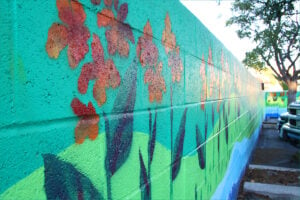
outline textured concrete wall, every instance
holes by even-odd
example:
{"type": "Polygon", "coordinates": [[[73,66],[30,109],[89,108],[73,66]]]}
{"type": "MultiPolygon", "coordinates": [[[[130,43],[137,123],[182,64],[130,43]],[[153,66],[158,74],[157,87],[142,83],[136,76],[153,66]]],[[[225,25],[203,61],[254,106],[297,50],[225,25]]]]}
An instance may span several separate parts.
{"type": "Polygon", "coordinates": [[[178,1],[164,1],[82,0],[78,2],[65,0],[50,1],[4,0],[0,8],[1,67],[0,92],[0,199],[183,199],[233,198],[236,194],[240,177],[244,169],[256,140],[263,115],[264,105],[264,96],[260,89],[260,85],[215,37],[184,7],[178,1]]]}

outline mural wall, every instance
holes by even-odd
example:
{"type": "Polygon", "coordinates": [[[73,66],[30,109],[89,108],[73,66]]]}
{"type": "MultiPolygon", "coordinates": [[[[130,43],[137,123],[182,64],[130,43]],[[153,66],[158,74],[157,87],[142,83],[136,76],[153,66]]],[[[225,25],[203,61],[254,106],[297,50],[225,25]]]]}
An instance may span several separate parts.
{"type": "Polygon", "coordinates": [[[256,141],[264,110],[264,95],[260,90],[260,85],[217,39],[179,2],[174,1],[106,0],[71,0],[41,1],[15,0],[2,2],[0,13],[1,21],[1,47],[0,134],[0,199],[186,199],[233,198],[238,190],[239,179],[245,167],[252,149],[256,141]]]}
{"type": "MultiPolygon", "coordinates": [[[[265,106],[266,112],[265,114],[267,118],[270,117],[278,118],[281,113],[287,112],[287,106],[288,100],[287,91],[278,91],[276,92],[266,92],[265,95],[265,106]]],[[[300,92],[297,92],[296,96],[296,100],[300,100],[300,92]]]]}

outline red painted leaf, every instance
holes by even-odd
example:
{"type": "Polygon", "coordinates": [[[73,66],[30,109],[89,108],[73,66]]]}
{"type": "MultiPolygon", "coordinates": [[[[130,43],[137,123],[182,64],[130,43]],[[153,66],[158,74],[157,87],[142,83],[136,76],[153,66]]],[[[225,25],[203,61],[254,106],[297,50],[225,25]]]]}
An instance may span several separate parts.
{"type": "Polygon", "coordinates": [[[46,45],[46,49],[50,57],[57,58],[60,52],[64,47],[68,45],[68,57],[69,65],[73,68],[77,66],[80,61],[84,58],[89,49],[87,42],[90,36],[89,30],[84,26],[84,22],[86,17],[84,10],[81,4],[76,1],[62,0],[57,0],[57,6],[59,13],[60,18],[65,24],[60,25],[55,22],[49,30],[48,35],[48,39],[46,45]]]}
{"type": "Polygon", "coordinates": [[[92,140],[96,139],[98,135],[99,128],[98,124],[100,119],[95,110],[95,109],[90,101],[87,106],[79,101],[81,100],[74,98],[72,101],[71,106],[73,110],[73,111],[80,119],[75,129],[75,142],[79,144],[83,143],[86,137],[88,137],[92,140]]]}
{"type": "Polygon", "coordinates": [[[59,16],[61,20],[65,23],[69,25],[74,25],[83,24],[86,18],[86,15],[84,11],[83,7],[79,2],[72,0],[57,0],[56,4],[59,12],[59,16]]]}

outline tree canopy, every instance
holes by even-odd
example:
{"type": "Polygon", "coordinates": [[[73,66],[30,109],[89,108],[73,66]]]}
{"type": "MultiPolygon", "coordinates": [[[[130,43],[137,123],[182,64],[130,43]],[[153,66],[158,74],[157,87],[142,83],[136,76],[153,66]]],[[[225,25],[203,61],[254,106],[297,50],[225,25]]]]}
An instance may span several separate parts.
{"type": "Polygon", "coordinates": [[[235,24],[238,25],[239,29],[237,33],[240,38],[248,38],[255,42],[256,46],[251,52],[247,52],[243,62],[246,66],[261,70],[270,67],[274,73],[276,79],[287,84],[289,92],[289,102],[294,101],[297,89],[297,82],[300,78],[300,66],[296,66],[300,55],[300,38],[299,33],[300,29],[299,20],[299,7],[300,3],[295,0],[235,0],[232,7],[233,15],[226,23],[227,26],[235,24]]]}

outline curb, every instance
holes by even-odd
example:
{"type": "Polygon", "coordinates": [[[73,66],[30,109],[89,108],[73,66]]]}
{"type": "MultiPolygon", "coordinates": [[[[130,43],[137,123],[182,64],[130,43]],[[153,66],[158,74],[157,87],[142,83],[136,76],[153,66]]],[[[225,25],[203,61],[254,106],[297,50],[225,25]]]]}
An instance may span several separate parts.
{"type": "Polygon", "coordinates": [[[277,185],[273,184],[255,183],[249,182],[245,182],[243,187],[245,192],[250,192],[258,194],[265,195],[269,196],[270,198],[287,199],[292,199],[299,200],[300,198],[300,187],[292,186],[277,185]]]}
{"type": "Polygon", "coordinates": [[[258,169],[267,170],[282,171],[296,172],[300,172],[300,169],[293,168],[279,167],[274,166],[262,165],[254,165],[250,164],[249,167],[249,169],[258,169]]]}

